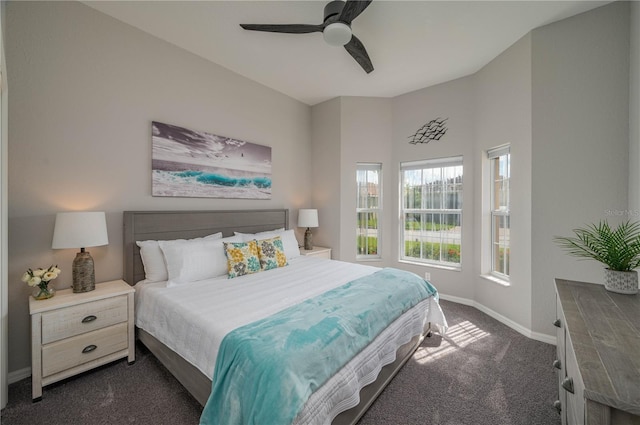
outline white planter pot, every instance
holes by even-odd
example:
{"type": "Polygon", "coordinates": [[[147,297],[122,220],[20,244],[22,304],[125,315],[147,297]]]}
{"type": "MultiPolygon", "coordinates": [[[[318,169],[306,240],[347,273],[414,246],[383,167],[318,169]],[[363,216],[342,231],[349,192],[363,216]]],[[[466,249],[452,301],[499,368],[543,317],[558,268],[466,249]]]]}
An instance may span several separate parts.
{"type": "Polygon", "coordinates": [[[607,269],[605,267],[605,289],[612,292],[624,294],[634,294],[638,293],[638,275],[636,271],[618,271],[607,269]]]}

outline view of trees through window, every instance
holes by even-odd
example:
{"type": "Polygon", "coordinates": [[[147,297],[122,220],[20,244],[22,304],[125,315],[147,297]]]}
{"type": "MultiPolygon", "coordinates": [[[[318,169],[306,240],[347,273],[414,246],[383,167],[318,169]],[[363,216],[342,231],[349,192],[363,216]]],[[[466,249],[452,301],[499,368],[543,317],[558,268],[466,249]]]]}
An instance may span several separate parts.
{"type": "Polygon", "coordinates": [[[356,255],[358,259],[375,258],[380,258],[379,250],[380,234],[380,217],[382,209],[381,176],[381,164],[358,164],[357,169],[357,202],[356,206],[357,222],[356,234],[357,242],[357,251],[356,255]]]}
{"type": "Polygon", "coordinates": [[[402,259],[414,261],[459,267],[461,263],[462,205],[463,170],[461,157],[401,164],[402,192],[402,259]]]}
{"type": "MultiPolygon", "coordinates": [[[[439,159],[405,162],[400,164],[401,187],[400,192],[401,221],[400,242],[400,260],[457,268],[461,267],[463,185],[463,158],[459,156],[439,159]]],[[[490,167],[490,184],[486,196],[490,196],[491,273],[508,280],[510,269],[510,148],[506,145],[487,151],[490,167]]],[[[357,202],[356,255],[357,259],[380,258],[382,199],[382,163],[357,163],[357,202]]]]}

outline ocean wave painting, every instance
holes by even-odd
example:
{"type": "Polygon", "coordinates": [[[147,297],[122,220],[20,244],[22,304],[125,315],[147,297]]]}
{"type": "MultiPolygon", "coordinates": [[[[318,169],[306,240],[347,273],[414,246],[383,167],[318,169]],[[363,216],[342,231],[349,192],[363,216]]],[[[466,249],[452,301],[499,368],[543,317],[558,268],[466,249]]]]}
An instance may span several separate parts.
{"type": "Polygon", "coordinates": [[[271,199],[271,147],[251,143],[243,141],[152,121],[152,196],[202,197],[260,199],[271,199]]]}

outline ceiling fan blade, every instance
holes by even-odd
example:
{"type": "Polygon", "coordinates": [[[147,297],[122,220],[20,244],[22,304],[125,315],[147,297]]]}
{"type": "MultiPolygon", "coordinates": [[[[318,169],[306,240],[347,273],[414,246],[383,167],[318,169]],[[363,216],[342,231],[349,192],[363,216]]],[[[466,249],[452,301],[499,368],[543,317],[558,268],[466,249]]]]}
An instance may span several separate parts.
{"type": "Polygon", "coordinates": [[[372,0],[347,0],[338,19],[340,21],[350,25],[352,21],[368,7],[372,0]]]}
{"type": "Polygon", "coordinates": [[[353,35],[349,43],[343,46],[349,53],[360,65],[364,70],[368,73],[372,72],[374,68],[364,46],[360,40],[354,35],[353,35]]]}
{"type": "Polygon", "coordinates": [[[307,33],[322,32],[325,26],[321,25],[293,24],[239,24],[243,29],[248,30],[269,32],[284,33],[293,33],[298,34],[307,33]]]}

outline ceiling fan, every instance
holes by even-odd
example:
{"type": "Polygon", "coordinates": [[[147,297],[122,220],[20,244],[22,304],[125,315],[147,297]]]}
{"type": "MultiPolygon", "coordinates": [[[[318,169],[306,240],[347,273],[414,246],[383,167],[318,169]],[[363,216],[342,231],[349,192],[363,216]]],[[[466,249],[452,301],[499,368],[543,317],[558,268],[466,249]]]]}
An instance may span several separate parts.
{"type": "Polygon", "coordinates": [[[328,3],[324,9],[324,22],[318,25],[304,24],[239,24],[243,29],[248,30],[283,33],[302,34],[307,33],[322,32],[324,39],[328,44],[336,46],[343,45],[347,51],[360,65],[367,73],[372,72],[374,68],[363,44],[351,31],[351,23],[358,16],[368,7],[372,0],[349,0],[345,1],[335,0],[328,3]]]}

